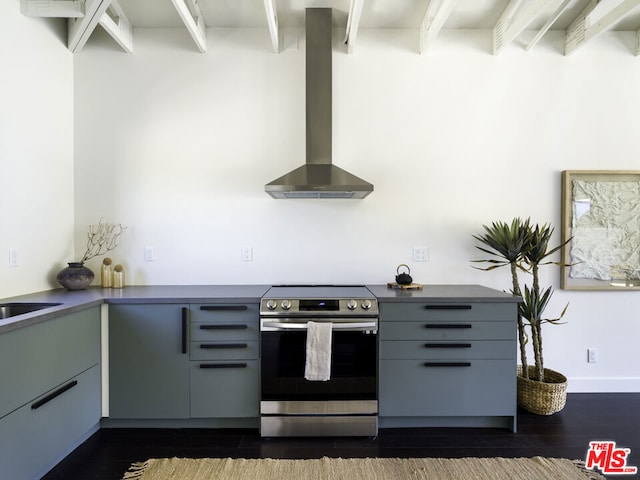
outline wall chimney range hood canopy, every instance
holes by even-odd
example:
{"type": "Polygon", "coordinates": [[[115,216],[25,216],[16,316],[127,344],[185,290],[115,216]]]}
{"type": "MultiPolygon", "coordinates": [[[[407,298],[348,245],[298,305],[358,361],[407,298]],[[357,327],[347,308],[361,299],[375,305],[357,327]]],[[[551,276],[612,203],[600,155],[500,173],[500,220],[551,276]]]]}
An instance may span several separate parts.
{"type": "Polygon", "coordinates": [[[373,185],[350,173],[332,164],[332,12],[330,8],[306,8],[306,163],[296,169],[265,185],[265,191],[275,199],[311,198],[328,199],[338,198],[361,199],[373,191],[373,185]]]}

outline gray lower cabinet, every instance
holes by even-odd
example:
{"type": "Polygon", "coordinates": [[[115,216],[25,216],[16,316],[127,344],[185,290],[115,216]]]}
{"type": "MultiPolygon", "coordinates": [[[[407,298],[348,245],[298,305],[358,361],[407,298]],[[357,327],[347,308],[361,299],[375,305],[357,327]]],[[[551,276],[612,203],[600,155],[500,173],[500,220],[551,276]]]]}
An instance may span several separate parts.
{"type": "Polygon", "coordinates": [[[250,418],[259,416],[259,343],[258,304],[217,304],[215,305],[191,305],[190,393],[191,418],[250,418]]]}
{"type": "Polygon", "coordinates": [[[109,306],[109,416],[115,419],[180,419],[189,417],[189,367],[188,344],[188,304],[115,304],[109,306]]]}
{"type": "Polygon", "coordinates": [[[93,308],[54,319],[0,335],[0,385],[11,386],[0,390],[0,477],[15,480],[38,478],[98,428],[101,414],[100,353],[100,308],[93,308]]]}
{"type": "Polygon", "coordinates": [[[112,304],[109,311],[110,391],[110,419],[135,420],[258,418],[259,414],[259,361],[258,304],[112,304]]]}
{"type": "Polygon", "coordinates": [[[422,302],[410,303],[380,303],[379,358],[379,409],[382,426],[504,426],[515,430],[516,406],[516,325],[517,303],[481,303],[453,301],[447,304],[422,302]]]}

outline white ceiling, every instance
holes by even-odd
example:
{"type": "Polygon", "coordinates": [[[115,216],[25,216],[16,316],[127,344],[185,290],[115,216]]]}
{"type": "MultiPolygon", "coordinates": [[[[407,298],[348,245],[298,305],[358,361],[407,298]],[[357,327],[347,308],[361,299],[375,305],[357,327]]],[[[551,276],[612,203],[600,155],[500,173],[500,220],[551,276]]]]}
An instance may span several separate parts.
{"type": "Polygon", "coordinates": [[[20,0],[22,12],[28,16],[68,17],[69,47],[72,52],[80,51],[99,23],[126,52],[133,52],[134,32],[135,28],[187,28],[201,53],[207,51],[206,28],[269,28],[273,52],[280,52],[280,30],[284,28],[304,28],[306,8],[331,8],[334,28],[345,29],[348,53],[354,53],[358,29],[417,29],[420,33],[419,51],[423,53],[431,47],[442,29],[491,29],[493,37],[493,53],[497,54],[525,30],[537,31],[526,48],[531,49],[549,29],[565,31],[565,55],[570,54],[595,37],[608,30],[635,31],[637,36],[635,55],[640,57],[640,0],[20,0]]]}
{"type": "MultiPolygon", "coordinates": [[[[424,17],[428,0],[364,0],[359,28],[372,29],[419,28],[424,17]]],[[[199,9],[207,27],[248,28],[266,28],[265,8],[263,0],[198,0],[199,9]]],[[[490,29],[494,27],[510,0],[459,0],[442,28],[461,29],[490,29]]],[[[119,0],[119,3],[133,27],[179,27],[184,25],[175,8],[170,0],[119,0]]],[[[350,0],[273,0],[278,19],[279,27],[304,27],[304,9],[308,7],[329,7],[333,9],[333,20],[336,28],[346,28],[350,0]]],[[[564,12],[552,26],[553,30],[564,30],[579,13],[589,4],[591,0],[571,0],[564,12]]],[[[615,25],[613,29],[634,31],[640,29],[640,7],[632,12],[615,25]]],[[[562,1],[558,0],[555,4],[551,1],[549,8],[542,13],[529,25],[530,29],[540,29],[562,1]]],[[[598,9],[605,13],[619,4],[624,0],[601,0],[598,9]]],[[[522,0],[526,3],[533,0],[522,0]]]]}

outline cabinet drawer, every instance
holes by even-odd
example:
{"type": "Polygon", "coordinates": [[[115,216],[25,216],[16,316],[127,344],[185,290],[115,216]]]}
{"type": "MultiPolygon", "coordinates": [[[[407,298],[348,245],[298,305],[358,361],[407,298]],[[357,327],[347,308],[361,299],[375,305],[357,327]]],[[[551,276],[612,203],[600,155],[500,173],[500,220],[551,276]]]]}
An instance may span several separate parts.
{"type": "Polygon", "coordinates": [[[400,303],[394,304],[380,303],[380,312],[381,320],[416,321],[426,320],[431,321],[448,322],[471,321],[516,321],[517,315],[517,303],[459,303],[455,302],[446,304],[440,303],[400,303]]]}
{"type": "Polygon", "coordinates": [[[100,315],[98,307],[74,313],[0,335],[0,375],[0,385],[12,387],[0,389],[0,418],[23,405],[30,400],[90,367],[99,363],[100,357],[100,315]]]}
{"type": "Polygon", "coordinates": [[[259,355],[259,342],[255,341],[224,342],[218,341],[213,342],[191,342],[190,355],[190,360],[224,360],[247,359],[258,359],[259,355]]]}
{"type": "Polygon", "coordinates": [[[190,418],[243,418],[259,416],[259,365],[257,360],[242,360],[233,362],[191,362],[190,379],[191,388],[190,395],[190,418]]]}
{"type": "Polygon", "coordinates": [[[516,376],[515,365],[512,360],[471,360],[450,366],[453,362],[435,362],[430,366],[425,366],[425,360],[382,360],[380,364],[379,410],[381,416],[478,416],[483,415],[509,416],[516,414],[516,376]]]}
{"type": "Polygon", "coordinates": [[[63,383],[35,400],[29,403],[0,420],[0,477],[8,479],[27,479],[34,478],[63,454],[80,438],[99,423],[101,413],[100,374],[100,366],[95,366],[76,377],[63,383]]]}
{"type": "Polygon", "coordinates": [[[257,317],[251,319],[236,321],[210,321],[202,323],[195,323],[192,321],[190,327],[190,339],[193,341],[215,342],[216,341],[234,341],[238,340],[247,341],[259,341],[259,327],[257,317]]]}
{"type": "Polygon", "coordinates": [[[259,317],[259,304],[192,304],[190,307],[191,322],[214,322],[218,323],[233,322],[243,322],[256,321],[259,317]]]}
{"type": "Polygon", "coordinates": [[[516,353],[516,345],[514,340],[489,341],[473,341],[446,342],[438,341],[380,341],[379,355],[381,359],[422,359],[427,360],[450,359],[515,359],[516,353]]]}
{"type": "Polygon", "coordinates": [[[472,321],[447,322],[433,321],[407,322],[403,321],[385,322],[380,322],[379,337],[381,341],[392,340],[438,340],[442,341],[457,340],[514,340],[516,336],[516,323],[514,319],[514,322],[472,321]]]}

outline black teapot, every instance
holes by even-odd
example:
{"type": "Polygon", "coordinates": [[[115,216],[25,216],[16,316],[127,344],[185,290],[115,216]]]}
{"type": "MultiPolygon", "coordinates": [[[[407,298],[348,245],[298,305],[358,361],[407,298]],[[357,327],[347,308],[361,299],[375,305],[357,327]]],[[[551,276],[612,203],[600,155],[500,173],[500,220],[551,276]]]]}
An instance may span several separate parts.
{"type": "Polygon", "coordinates": [[[410,268],[405,264],[400,264],[397,269],[396,282],[400,285],[409,285],[411,284],[413,280],[411,276],[410,275],[410,268]],[[405,273],[400,273],[401,266],[402,267],[406,267],[407,272],[405,273]]]}

